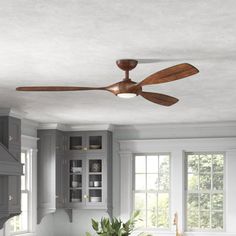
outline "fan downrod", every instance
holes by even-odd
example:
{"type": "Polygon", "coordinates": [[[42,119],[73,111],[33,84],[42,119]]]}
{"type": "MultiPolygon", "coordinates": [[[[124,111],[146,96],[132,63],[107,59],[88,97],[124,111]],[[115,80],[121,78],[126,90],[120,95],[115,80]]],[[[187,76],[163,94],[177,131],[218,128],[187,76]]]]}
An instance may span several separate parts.
{"type": "Polygon", "coordinates": [[[133,69],[137,66],[138,62],[137,60],[129,59],[119,59],[121,60],[117,60],[116,63],[119,68],[124,71],[125,71],[125,76],[124,80],[130,80],[129,75],[129,71],[133,69]]]}

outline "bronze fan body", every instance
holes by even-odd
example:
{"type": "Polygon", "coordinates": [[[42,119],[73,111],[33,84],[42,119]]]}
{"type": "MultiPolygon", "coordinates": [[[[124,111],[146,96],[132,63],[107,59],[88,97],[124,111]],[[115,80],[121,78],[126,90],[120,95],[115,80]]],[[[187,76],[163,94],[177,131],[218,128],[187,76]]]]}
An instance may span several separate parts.
{"type": "Polygon", "coordinates": [[[199,70],[193,66],[187,63],[179,64],[165,69],[157,72],[149,76],[140,82],[139,83],[132,81],[129,77],[129,71],[133,69],[137,66],[138,62],[137,60],[129,59],[125,59],[119,60],[116,63],[119,68],[125,71],[125,78],[121,81],[117,83],[104,87],[94,87],[58,86],[41,86],[19,87],[15,89],[18,91],[73,91],[96,90],[103,90],[108,91],[118,96],[127,98],[137,96],[139,95],[152,102],[158,104],[166,106],[170,106],[178,102],[178,99],[164,94],[147,92],[143,92],[143,86],[163,83],[181,79],[195,74],[199,72],[199,70]]]}

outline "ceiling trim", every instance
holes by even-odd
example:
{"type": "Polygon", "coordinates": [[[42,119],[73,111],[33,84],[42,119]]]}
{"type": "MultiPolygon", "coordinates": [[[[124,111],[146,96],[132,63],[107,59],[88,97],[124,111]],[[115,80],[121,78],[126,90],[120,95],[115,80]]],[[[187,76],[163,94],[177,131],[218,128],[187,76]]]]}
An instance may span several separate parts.
{"type": "Polygon", "coordinates": [[[0,108],[0,116],[9,116],[17,118],[22,119],[26,116],[27,113],[25,112],[10,108],[0,108]]]}

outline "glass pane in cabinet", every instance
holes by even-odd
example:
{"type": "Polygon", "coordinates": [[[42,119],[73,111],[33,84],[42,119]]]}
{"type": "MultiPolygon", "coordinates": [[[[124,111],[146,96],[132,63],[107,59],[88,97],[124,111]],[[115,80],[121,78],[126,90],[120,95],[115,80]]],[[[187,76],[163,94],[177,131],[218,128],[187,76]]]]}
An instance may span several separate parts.
{"type": "Polygon", "coordinates": [[[102,149],[102,136],[89,136],[89,149],[93,150],[97,150],[102,149]]]}
{"type": "Polygon", "coordinates": [[[75,137],[70,137],[70,150],[82,150],[83,146],[82,148],[82,136],[73,136],[75,137]]]}
{"type": "Polygon", "coordinates": [[[89,175],[89,187],[91,188],[95,188],[102,187],[102,176],[101,174],[99,175],[89,175]]]}
{"type": "Polygon", "coordinates": [[[70,190],[70,202],[82,202],[82,190],[81,189],[78,189],[74,190],[70,190]]]}
{"type": "Polygon", "coordinates": [[[82,173],[82,160],[70,160],[70,168],[69,166],[70,170],[70,173],[82,173]]]}
{"type": "Polygon", "coordinates": [[[81,188],[82,186],[82,175],[76,175],[72,174],[74,175],[70,175],[70,187],[73,188],[81,188]]]}
{"type": "Polygon", "coordinates": [[[101,160],[95,159],[97,160],[89,160],[89,172],[102,172],[102,160],[101,160]]]}
{"type": "Polygon", "coordinates": [[[91,190],[90,188],[89,193],[89,202],[95,203],[100,202],[102,202],[102,191],[101,189],[97,189],[91,190]]]}

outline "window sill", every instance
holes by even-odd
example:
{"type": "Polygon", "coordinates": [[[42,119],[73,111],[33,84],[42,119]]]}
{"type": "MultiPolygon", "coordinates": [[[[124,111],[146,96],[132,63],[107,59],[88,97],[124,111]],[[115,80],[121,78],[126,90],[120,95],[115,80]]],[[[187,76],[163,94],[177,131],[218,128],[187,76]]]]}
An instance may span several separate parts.
{"type": "Polygon", "coordinates": [[[20,233],[15,233],[9,235],[11,236],[36,236],[36,233],[34,232],[18,232],[20,233]]]}

